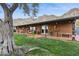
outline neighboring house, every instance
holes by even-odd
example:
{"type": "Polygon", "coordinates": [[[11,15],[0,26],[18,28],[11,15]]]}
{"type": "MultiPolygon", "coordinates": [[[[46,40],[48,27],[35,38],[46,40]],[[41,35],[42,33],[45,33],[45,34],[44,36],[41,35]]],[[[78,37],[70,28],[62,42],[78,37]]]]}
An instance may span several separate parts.
{"type": "Polygon", "coordinates": [[[37,35],[41,35],[41,37],[44,36],[50,38],[50,37],[60,39],[58,38],[62,39],[75,40],[75,22],[77,18],[78,20],[79,16],[79,9],[77,8],[73,8],[75,9],[72,9],[63,15],[58,17],[59,16],[51,15],[46,15],[38,17],[36,20],[32,20],[31,18],[27,18],[27,20],[15,20],[14,22],[14,26],[16,29],[16,33],[22,33],[27,35],[30,34],[35,33],[37,35]]]}

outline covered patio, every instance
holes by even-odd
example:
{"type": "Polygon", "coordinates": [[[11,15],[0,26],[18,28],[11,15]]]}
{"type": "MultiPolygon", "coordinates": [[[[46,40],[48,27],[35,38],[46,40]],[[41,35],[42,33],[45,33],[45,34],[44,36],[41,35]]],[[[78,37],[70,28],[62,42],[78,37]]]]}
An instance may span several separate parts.
{"type": "Polygon", "coordinates": [[[73,13],[68,14],[70,13],[67,13],[59,17],[51,15],[46,16],[48,15],[46,15],[38,17],[37,20],[28,19],[30,20],[26,19],[28,20],[26,20],[14,22],[14,27],[16,27],[16,33],[21,34],[25,34],[26,36],[38,38],[44,37],[49,38],[64,39],[71,40],[75,40],[76,39],[75,28],[75,23],[78,18],[79,20],[79,15],[78,17],[79,13],[77,12],[71,12],[73,13]]]}

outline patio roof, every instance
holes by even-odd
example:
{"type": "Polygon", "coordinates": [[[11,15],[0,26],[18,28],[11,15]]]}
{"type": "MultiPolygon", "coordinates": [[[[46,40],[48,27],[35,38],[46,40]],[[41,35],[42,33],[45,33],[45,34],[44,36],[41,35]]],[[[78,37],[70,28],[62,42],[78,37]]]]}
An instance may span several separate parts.
{"type": "Polygon", "coordinates": [[[39,17],[34,20],[31,19],[33,18],[28,18],[24,20],[18,19],[14,21],[13,20],[13,25],[16,26],[29,25],[33,24],[46,23],[56,21],[62,21],[72,19],[73,20],[74,19],[78,19],[79,17],[79,9],[77,8],[73,8],[75,9],[72,9],[69,11],[65,13],[61,16],[49,15],[44,15],[39,17]]]}

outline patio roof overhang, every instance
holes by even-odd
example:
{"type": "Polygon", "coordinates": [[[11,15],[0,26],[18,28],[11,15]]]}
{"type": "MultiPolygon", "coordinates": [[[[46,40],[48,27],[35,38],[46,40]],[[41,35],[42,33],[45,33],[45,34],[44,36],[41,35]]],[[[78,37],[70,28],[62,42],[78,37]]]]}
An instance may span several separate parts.
{"type": "Polygon", "coordinates": [[[59,22],[60,21],[61,22],[71,20],[75,20],[79,19],[79,16],[75,16],[73,17],[61,18],[48,21],[41,22],[29,24],[26,25],[30,25],[41,24],[45,24],[53,22],[59,22]]]}
{"type": "Polygon", "coordinates": [[[45,24],[53,22],[59,22],[60,21],[61,22],[70,20],[74,20],[79,19],[79,16],[75,16],[73,17],[66,17],[54,19],[48,20],[47,21],[35,22],[27,24],[19,25],[17,26],[21,26],[28,25],[26,26],[32,25],[41,24],[45,24]]]}

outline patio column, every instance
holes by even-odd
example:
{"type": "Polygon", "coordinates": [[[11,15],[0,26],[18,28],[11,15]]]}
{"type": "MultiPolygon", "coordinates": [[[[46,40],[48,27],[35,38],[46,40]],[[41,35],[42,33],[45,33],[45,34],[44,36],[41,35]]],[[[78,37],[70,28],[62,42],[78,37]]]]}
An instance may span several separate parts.
{"type": "Polygon", "coordinates": [[[75,24],[76,20],[75,18],[72,22],[72,40],[75,40],[75,24]]]}

